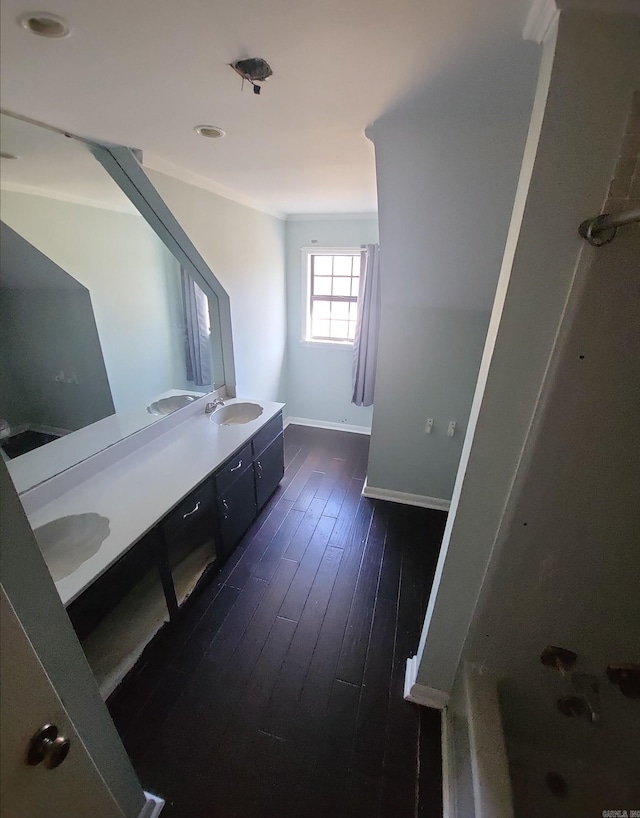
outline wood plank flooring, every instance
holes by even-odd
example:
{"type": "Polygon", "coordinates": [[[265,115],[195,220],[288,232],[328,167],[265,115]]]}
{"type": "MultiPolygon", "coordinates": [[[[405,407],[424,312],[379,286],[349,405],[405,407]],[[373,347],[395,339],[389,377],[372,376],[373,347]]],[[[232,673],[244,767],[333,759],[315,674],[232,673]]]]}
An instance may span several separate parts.
{"type": "Polygon", "coordinates": [[[418,813],[417,794],[420,781],[420,816],[441,816],[439,720],[402,699],[406,657],[415,654],[446,517],[438,512],[361,498],[368,448],[367,436],[290,425],[285,431],[286,471],[281,485],[220,573],[183,610],[179,621],[160,633],[107,704],[145,788],[166,798],[165,818],[412,818],[418,813]]]}

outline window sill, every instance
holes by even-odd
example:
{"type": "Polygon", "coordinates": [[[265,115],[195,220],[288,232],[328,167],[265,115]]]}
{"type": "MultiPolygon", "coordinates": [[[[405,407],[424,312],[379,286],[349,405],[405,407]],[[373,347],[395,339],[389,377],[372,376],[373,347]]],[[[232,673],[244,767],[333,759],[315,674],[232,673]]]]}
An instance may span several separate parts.
{"type": "Polygon", "coordinates": [[[352,351],[353,349],[353,342],[349,341],[344,342],[340,341],[319,341],[304,339],[300,340],[300,345],[307,348],[324,349],[334,349],[332,350],[340,349],[352,351]]]}

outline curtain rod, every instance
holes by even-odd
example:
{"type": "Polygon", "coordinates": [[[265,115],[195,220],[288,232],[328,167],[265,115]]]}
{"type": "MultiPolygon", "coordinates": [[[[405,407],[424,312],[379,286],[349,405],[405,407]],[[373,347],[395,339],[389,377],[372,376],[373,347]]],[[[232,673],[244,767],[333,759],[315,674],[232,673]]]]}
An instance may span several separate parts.
{"type": "Polygon", "coordinates": [[[617,228],[626,225],[636,223],[640,223],[640,208],[636,208],[628,211],[614,214],[602,214],[593,218],[586,220],[579,225],[579,233],[591,246],[599,246],[611,242],[616,236],[617,228]]]}

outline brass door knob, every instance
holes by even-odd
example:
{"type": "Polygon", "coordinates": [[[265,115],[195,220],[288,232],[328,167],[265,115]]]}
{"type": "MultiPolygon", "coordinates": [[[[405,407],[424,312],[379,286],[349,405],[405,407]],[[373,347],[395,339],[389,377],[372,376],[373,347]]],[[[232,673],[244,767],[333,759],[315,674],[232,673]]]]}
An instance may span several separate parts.
{"type": "Polygon", "coordinates": [[[46,724],[33,736],[30,742],[27,754],[27,764],[34,766],[43,762],[46,769],[53,769],[59,766],[66,758],[70,750],[70,740],[58,735],[58,728],[51,724],[46,724]]]}

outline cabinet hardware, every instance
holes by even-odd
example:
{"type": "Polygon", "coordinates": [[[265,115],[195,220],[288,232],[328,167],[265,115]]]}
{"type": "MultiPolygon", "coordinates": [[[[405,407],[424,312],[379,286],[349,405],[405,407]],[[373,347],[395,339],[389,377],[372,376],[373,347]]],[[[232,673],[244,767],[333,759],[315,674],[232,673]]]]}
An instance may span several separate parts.
{"type": "Polygon", "coordinates": [[[230,472],[233,472],[241,468],[242,466],[242,460],[243,459],[239,460],[238,465],[230,469],[230,472]]]}
{"type": "Polygon", "coordinates": [[[261,476],[262,474],[262,465],[259,459],[256,463],[258,470],[258,475],[261,476]]]}
{"type": "Polygon", "coordinates": [[[200,507],[200,501],[198,501],[193,509],[182,516],[182,519],[185,519],[198,511],[200,507]]]}
{"type": "Polygon", "coordinates": [[[229,507],[227,502],[224,498],[222,501],[222,504],[225,510],[224,518],[227,519],[229,514],[225,513],[229,511],[229,507]]]}

